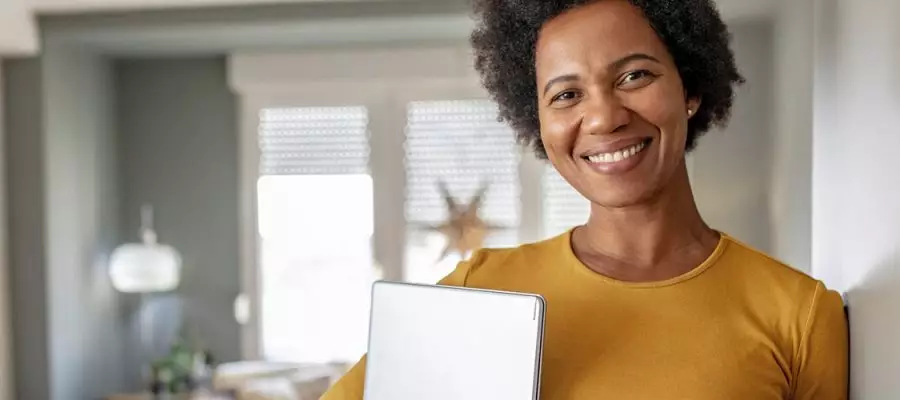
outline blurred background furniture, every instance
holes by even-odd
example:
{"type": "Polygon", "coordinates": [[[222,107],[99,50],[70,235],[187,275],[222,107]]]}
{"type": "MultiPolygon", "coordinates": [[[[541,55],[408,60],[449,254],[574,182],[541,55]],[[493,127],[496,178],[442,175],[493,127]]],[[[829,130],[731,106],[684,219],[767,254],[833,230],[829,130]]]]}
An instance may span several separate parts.
{"type": "MultiPolygon", "coordinates": [[[[199,393],[173,396],[171,400],[318,400],[336,379],[342,375],[349,366],[343,365],[310,365],[257,361],[245,361],[219,365],[215,372],[213,383],[215,393],[199,393]]],[[[119,394],[106,397],[105,400],[154,400],[150,394],[119,394]]]]}
{"type": "Polygon", "coordinates": [[[237,400],[317,400],[327,390],[330,385],[346,371],[347,365],[310,365],[255,361],[248,361],[220,365],[216,370],[213,381],[213,385],[216,391],[234,393],[237,400]]]}

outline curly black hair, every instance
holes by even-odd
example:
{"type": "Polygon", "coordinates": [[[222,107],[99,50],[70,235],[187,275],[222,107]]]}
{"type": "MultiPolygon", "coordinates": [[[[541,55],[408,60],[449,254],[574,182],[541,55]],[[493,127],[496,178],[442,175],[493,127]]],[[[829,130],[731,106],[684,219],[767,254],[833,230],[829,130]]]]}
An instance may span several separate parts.
{"type": "MultiPolygon", "coordinates": [[[[535,50],[539,32],[545,23],[568,10],[597,0],[473,0],[476,26],[470,40],[474,50],[476,70],[480,73],[483,85],[499,105],[499,119],[508,123],[515,131],[520,143],[531,146],[540,159],[547,157],[540,135],[535,70],[535,50]]],[[[726,125],[733,104],[734,86],[745,82],[738,70],[729,44],[731,36],[712,0],[627,0],[640,9],[672,55],[683,82],[687,97],[702,99],[701,105],[689,123],[685,151],[692,151],[699,137],[715,125],[722,127],[726,125]]]]}

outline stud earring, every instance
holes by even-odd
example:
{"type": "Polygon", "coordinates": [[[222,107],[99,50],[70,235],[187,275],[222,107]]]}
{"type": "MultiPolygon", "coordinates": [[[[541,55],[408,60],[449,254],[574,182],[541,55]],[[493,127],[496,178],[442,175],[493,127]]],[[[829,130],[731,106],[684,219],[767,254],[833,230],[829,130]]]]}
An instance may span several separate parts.
{"type": "Polygon", "coordinates": [[[688,109],[687,111],[687,115],[690,116],[692,116],[694,112],[692,109],[688,109]]]}

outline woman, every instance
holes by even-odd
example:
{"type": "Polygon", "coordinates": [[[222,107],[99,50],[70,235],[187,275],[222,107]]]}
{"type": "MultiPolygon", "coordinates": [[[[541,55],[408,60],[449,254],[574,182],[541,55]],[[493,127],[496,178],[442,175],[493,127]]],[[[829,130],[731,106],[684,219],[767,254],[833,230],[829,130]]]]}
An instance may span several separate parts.
{"type": "MultiPolygon", "coordinates": [[[[847,328],[840,296],[818,282],[708,227],[699,214],[692,195],[685,164],[685,154],[712,125],[724,125],[732,108],[733,88],[742,81],[728,45],[729,34],[711,0],[475,0],[479,24],[472,38],[478,70],[487,89],[499,104],[502,118],[592,204],[589,222],[559,237],[513,249],[480,251],[443,280],[443,284],[537,293],[548,299],[542,390],[542,400],[597,399],[680,399],[703,400],[742,399],[845,399],[847,395],[847,328]]],[[[364,361],[340,381],[324,399],[362,399],[364,361]]]]}

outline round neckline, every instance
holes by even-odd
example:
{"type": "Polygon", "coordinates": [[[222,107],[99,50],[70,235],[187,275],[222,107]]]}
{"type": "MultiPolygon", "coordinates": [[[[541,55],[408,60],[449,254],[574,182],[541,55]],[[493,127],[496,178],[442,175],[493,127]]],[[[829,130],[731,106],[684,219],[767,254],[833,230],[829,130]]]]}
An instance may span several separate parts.
{"type": "Polygon", "coordinates": [[[664,287],[671,286],[690,280],[700,275],[714,265],[724,252],[727,247],[729,241],[729,237],[720,231],[716,231],[719,235],[719,240],[714,250],[702,263],[690,270],[680,275],[663,280],[656,281],[638,282],[623,281],[599,273],[591,269],[586,265],[576,256],[572,247],[572,234],[576,228],[572,228],[563,235],[564,237],[565,254],[576,271],[589,277],[605,283],[627,288],[643,289],[664,287]]]}

